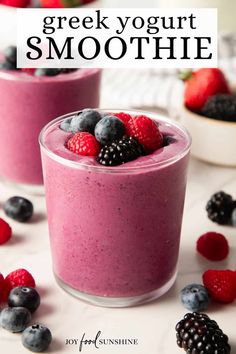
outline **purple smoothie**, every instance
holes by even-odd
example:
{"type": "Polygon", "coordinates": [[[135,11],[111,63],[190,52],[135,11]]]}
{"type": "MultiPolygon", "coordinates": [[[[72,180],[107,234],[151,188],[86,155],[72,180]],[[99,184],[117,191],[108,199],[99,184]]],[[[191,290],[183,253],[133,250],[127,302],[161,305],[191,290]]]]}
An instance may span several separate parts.
{"type": "MultiPolygon", "coordinates": [[[[185,191],[190,138],[186,132],[175,123],[157,118],[161,132],[165,135],[172,136],[173,140],[171,144],[160,149],[149,155],[116,167],[107,167],[99,165],[94,157],[86,157],[77,155],[65,148],[65,143],[70,135],[59,128],[58,120],[53,124],[46,127],[41,135],[42,156],[49,226],[54,272],[61,283],[80,292],[92,295],[110,297],[134,297],[156,291],[158,297],[173,284],[176,274],[185,191]]],[[[155,115],[146,114],[150,117],[155,117],[155,115]]]]}
{"type": "Polygon", "coordinates": [[[39,185],[43,183],[41,165],[40,153],[38,143],[38,135],[43,126],[56,117],[65,113],[71,110],[76,110],[88,107],[98,107],[99,101],[99,89],[101,73],[100,69],[82,69],[66,74],[62,74],[52,77],[41,76],[37,77],[18,71],[6,71],[0,70],[0,95],[1,99],[0,110],[0,129],[1,133],[0,146],[0,175],[7,179],[18,183],[39,185]]]}

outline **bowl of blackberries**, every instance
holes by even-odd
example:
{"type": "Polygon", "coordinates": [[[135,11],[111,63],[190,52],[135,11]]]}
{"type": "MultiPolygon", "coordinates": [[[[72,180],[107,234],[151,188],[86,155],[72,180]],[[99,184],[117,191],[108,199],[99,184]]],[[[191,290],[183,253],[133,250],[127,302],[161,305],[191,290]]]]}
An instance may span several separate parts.
{"type": "Polygon", "coordinates": [[[184,98],[184,103],[181,116],[181,120],[192,136],[192,146],[191,151],[193,156],[209,163],[227,166],[236,166],[236,87],[234,88],[228,83],[223,72],[217,68],[204,68],[191,72],[191,71],[183,73],[181,78],[185,81],[184,98]]]}

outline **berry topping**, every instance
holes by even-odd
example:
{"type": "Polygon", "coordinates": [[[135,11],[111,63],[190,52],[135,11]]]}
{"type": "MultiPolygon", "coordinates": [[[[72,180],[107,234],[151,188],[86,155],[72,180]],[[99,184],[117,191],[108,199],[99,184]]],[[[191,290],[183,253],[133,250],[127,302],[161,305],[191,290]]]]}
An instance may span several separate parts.
{"type": "Polygon", "coordinates": [[[8,46],[4,51],[5,58],[8,62],[13,63],[16,67],[17,57],[17,50],[16,46],[8,46]]]}
{"type": "Polygon", "coordinates": [[[12,234],[12,230],[8,223],[7,224],[4,220],[0,218],[0,245],[5,243],[11,238],[12,234]]]}
{"type": "Polygon", "coordinates": [[[163,136],[159,130],[158,126],[157,125],[153,120],[148,117],[144,115],[140,115],[132,118],[128,121],[127,126],[127,132],[129,136],[136,138],[136,139],[144,148],[146,153],[151,153],[156,150],[162,147],[163,145],[163,136]]]}
{"type": "Polygon", "coordinates": [[[36,311],[40,304],[40,297],[38,293],[35,288],[23,286],[19,286],[11,290],[11,291],[8,298],[8,303],[9,307],[24,307],[26,308],[32,313],[36,311]]]}
{"type": "Polygon", "coordinates": [[[102,118],[99,112],[95,110],[91,109],[85,109],[80,112],[76,116],[71,119],[69,131],[74,132],[88,132],[92,134],[94,134],[94,130],[96,125],[101,119],[102,118]]]}
{"type": "Polygon", "coordinates": [[[206,314],[194,312],[192,313],[187,313],[181,321],[177,323],[176,327],[176,331],[177,343],[179,347],[184,349],[187,353],[192,354],[230,354],[231,348],[228,342],[228,338],[219,327],[217,323],[209,318],[206,314]]]}
{"type": "Polygon", "coordinates": [[[50,330],[46,327],[42,325],[38,324],[34,324],[34,325],[27,327],[24,331],[22,335],[22,344],[29,350],[33,352],[42,352],[46,350],[49,346],[52,340],[52,336],[50,330]]]}
{"type": "Polygon", "coordinates": [[[8,6],[15,7],[23,8],[29,6],[29,5],[31,1],[32,0],[1,0],[1,4],[4,5],[8,6]]]}
{"type": "Polygon", "coordinates": [[[98,156],[98,155],[100,151],[100,146],[98,142],[92,134],[85,132],[80,132],[78,133],[77,133],[72,137],[68,140],[66,145],[69,150],[79,155],[90,156],[98,156]]]}
{"type": "Polygon", "coordinates": [[[71,132],[70,128],[71,120],[72,122],[72,117],[65,119],[61,122],[60,127],[60,129],[66,132],[71,132]]]}
{"type": "Polygon", "coordinates": [[[101,119],[96,125],[95,130],[95,135],[97,140],[103,145],[105,145],[111,143],[115,140],[119,140],[120,139],[124,136],[125,132],[125,126],[123,122],[119,119],[113,115],[107,115],[101,119]]]}
{"type": "Polygon", "coordinates": [[[37,69],[31,68],[22,68],[21,71],[25,73],[30,75],[34,75],[34,74],[36,70],[37,69]]]}
{"type": "Polygon", "coordinates": [[[185,106],[191,110],[200,112],[208,99],[210,97],[214,95],[222,93],[223,94],[229,94],[230,90],[227,82],[221,70],[216,68],[203,68],[196,71],[192,73],[190,77],[186,82],[185,86],[184,99],[185,106]]]}
{"type": "Polygon", "coordinates": [[[123,138],[108,145],[104,146],[101,150],[97,160],[101,165],[109,166],[113,166],[118,165],[134,160],[142,155],[143,155],[143,147],[139,144],[137,140],[131,137],[123,137],[123,138]]]}
{"type": "Polygon", "coordinates": [[[203,275],[203,283],[206,288],[207,288],[210,295],[212,299],[216,301],[225,303],[229,303],[234,301],[236,297],[236,272],[235,272],[231,270],[214,270],[210,269],[210,270],[205,271],[203,275]]]}
{"type": "Polygon", "coordinates": [[[232,221],[231,219],[232,223],[232,224],[235,228],[236,226],[236,208],[234,208],[232,214],[232,221]]]}
{"type": "Polygon", "coordinates": [[[12,63],[5,60],[6,61],[1,62],[0,65],[0,69],[5,70],[16,70],[16,68],[15,64],[12,63]]]}
{"type": "Polygon", "coordinates": [[[3,208],[7,216],[17,221],[24,222],[28,221],[32,216],[33,214],[33,205],[29,200],[22,197],[15,196],[10,198],[5,202],[5,203],[3,208]]]}
{"type": "Polygon", "coordinates": [[[124,124],[126,128],[129,121],[132,117],[131,115],[123,112],[121,112],[113,114],[118,118],[124,123],[124,124]]]}
{"type": "Polygon", "coordinates": [[[20,286],[35,287],[35,281],[31,274],[26,270],[24,269],[18,269],[14,271],[8,274],[9,275],[5,278],[5,282],[6,286],[9,290],[9,291],[14,288],[20,286]]]}
{"type": "Polygon", "coordinates": [[[234,206],[234,203],[232,197],[228,194],[222,191],[215,193],[207,203],[206,208],[209,219],[219,224],[226,224],[230,222],[230,220],[234,206]]]}
{"type": "Polygon", "coordinates": [[[236,95],[232,95],[220,94],[211,97],[208,99],[203,108],[201,113],[205,116],[215,119],[227,121],[232,121],[236,122],[236,95]]]}
{"type": "Polygon", "coordinates": [[[34,75],[37,76],[56,76],[60,74],[61,72],[61,70],[56,68],[38,68],[37,70],[36,68],[34,75]]]}
{"type": "Polygon", "coordinates": [[[27,309],[23,307],[9,307],[3,309],[0,315],[0,323],[1,327],[9,331],[14,333],[21,332],[26,328],[29,323],[31,319],[31,314],[28,309],[27,309]]]}
{"type": "Polygon", "coordinates": [[[214,261],[220,261],[226,258],[229,252],[229,249],[228,242],[224,235],[214,232],[208,232],[199,237],[196,247],[198,252],[203,256],[209,260],[214,261]]]}
{"type": "Polygon", "coordinates": [[[81,0],[40,0],[41,5],[42,7],[51,8],[61,8],[74,7],[80,5],[81,5],[81,0]]]}
{"type": "Polygon", "coordinates": [[[176,140],[174,137],[165,135],[163,137],[163,146],[167,146],[177,141],[176,140]]]}
{"type": "Polygon", "coordinates": [[[210,302],[210,300],[209,295],[207,290],[203,285],[199,284],[189,284],[182,289],[180,294],[182,305],[183,303],[184,307],[191,311],[202,311],[207,309],[210,302]]]}

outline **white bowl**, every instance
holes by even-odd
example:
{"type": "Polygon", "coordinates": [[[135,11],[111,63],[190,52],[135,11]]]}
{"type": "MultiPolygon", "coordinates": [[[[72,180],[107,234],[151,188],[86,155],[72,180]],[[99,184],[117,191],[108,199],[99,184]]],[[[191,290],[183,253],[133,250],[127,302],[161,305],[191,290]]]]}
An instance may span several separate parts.
{"type": "Polygon", "coordinates": [[[229,122],[208,118],[192,112],[185,107],[183,107],[180,121],[188,130],[192,137],[192,143],[191,152],[193,156],[207,162],[214,164],[226,166],[236,166],[236,122],[229,122]]]}

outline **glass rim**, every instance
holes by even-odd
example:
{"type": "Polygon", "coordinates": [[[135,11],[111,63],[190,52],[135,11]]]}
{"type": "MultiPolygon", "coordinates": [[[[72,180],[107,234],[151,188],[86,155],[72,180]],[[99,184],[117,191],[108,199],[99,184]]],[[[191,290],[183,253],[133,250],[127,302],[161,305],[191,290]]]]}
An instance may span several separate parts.
{"type": "Polygon", "coordinates": [[[49,76],[36,76],[24,73],[19,74],[19,70],[0,70],[0,79],[11,81],[34,83],[38,84],[41,83],[49,83],[60,82],[71,81],[79,79],[84,77],[83,74],[85,70],[87,70],[91,71],[91,75],[92,75],[100,71],[102,71],[102,69],[98,68],[78,68],[77,71],[72,72],[61,75],[49,76]]]}
{"type": "Polygon", "coordinates": [[[126,167],[124,163],[123,165],[116,166],[91,165],[80,162],[67,159],[50,150],[45,143],[44,138],[49,128],[57,125],[57,124],[65,119],[77,114],[79,111],[72,112],[58,117],[51,121],[46,125],[42,129],[39,135],[38,141],[41,148],[44,153],[50,158],[56,161],[61,164],[74,168],[93,171],[103,173],[118,173],[122,174],[127,173],[133,173],[148,170],[152,170],[161,167],[167,166],[179,160],[183,157],[189,152],[192,140],[191,136],[186,128],[181,124],[165,116],[165,115],[154,112],[149,112],[138,110],[126,109],[122,109],[104,108],[102,109],[98,108],[94,108],[101,112],[106,112],[117,113],[121,112],[128,113],[132,115],[144,114],[151,118],[157,118],[161,121],[168,124],[173,125],[179,129],[185,136],[187,142],[185,147],[177,154],[165,160],[148,163],[144,165],[130,166],[126,167]]]}

